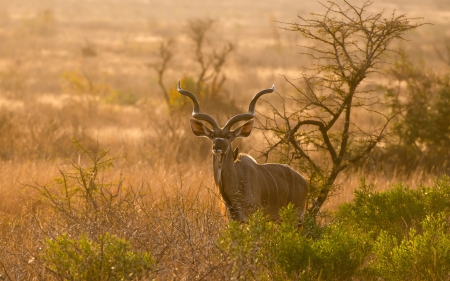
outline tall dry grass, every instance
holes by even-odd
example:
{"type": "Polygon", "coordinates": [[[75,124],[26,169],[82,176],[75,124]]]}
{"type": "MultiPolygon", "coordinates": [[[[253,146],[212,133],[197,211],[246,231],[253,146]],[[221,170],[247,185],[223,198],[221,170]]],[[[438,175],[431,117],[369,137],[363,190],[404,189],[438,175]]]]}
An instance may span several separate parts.
{"type": "MultiPolygon", "coordinates": [[[[86,163],[86,155],[82,155],[80,165],[76,157],[72,163],[59,165],[55,175],[59,180],[42,183],[30,181],[18,190],[6,195],[2,205],[1,236],[0,274],[8,280],[20,280],[37,278],[48,280],[59,280],[59,275],[52,273],[42,256],[47,246],[45,240],[54,239],[63,234],[75,238],[84,235],[95,237],[106,232],[125,239],[135,248],[152,254],[155,259],[157,266],[154,271],[148,273],[148,278],[158,277],[164,279],[201,279],[205,277],[223,279],[226,265],[226,254],[222,254],[216,244],[218,236],[226,221],[219,207],[221,203],[214,189],[201,182],[187,183],[181,178],[174,184],[159,182],[164,179],[154,179],[152,183],[143,181],[138,182],[125,176],[125,169],[101,170],[102,157],[96,162],[86,163]],[[84,170],[90,165],[99,171],[88,185],[82,185],[81,180],[84,170]],[[89,193],[76,193],[81,189],[88,188],[93,184],[97,188],[89,193]]],[[[115,165],[123,165],[123,159],[113,161],[115,165]]],[[[48,175],[42,174],[41,179],[48,175]]]]}

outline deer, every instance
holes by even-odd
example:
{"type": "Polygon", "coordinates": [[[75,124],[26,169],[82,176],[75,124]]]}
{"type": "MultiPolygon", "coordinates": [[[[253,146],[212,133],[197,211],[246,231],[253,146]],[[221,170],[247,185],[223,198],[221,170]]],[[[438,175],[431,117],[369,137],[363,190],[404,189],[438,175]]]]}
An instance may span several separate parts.
{"type": "Polygon", "coordinates": [[[284,164],[268,163],[260,164],[250,155],[238,152],[238,147],[234,151],[231,144],[235,139],[248,137],[253,129],[256,103],[261,96],[274,91],[275,86],[261,91],[254,95],[249,105],[248,112],[235,115],[227,121],[224,127],[220,128],[216,120],[209,115],[201,112],[196,96],[187,90],[182,89],[179,80],[177,89],[179,93],[191,99],[193,103],[192,119],[190,119],[191,129],[195,136],[208,138],[212,143],[214,180],[229,217],[233,220],[245,223],[249,218],[250,214],[259,209],[273,221],[279,221],[279,209],[289,204],[293,205],[300,219],[304,212],[308,191],[308,184],[304,177],[289,166],[284,164]],[[237,128],[232,129],[233,125],[242,121],[248,121],[237,128]],[[203,121],[207,123],[211,128],[207,127],[203,121]]]}

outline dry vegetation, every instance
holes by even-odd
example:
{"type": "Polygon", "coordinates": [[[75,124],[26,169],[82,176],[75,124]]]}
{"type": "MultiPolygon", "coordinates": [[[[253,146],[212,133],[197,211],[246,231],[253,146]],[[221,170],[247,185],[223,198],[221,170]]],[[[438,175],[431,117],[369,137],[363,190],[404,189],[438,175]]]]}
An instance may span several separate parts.
{"type": "MultiPolygon", "coordinates": [[[[315,2],[301,4],[297,1],[228,1],[220,4],[215,1],[182,2],[172,1],[62,1],[0,1],[0,280],[48,279],[52,275],[42,256],[45,240],[65,233],[75,237],[87,232],[92,238],[107,232],[128,240],[134,248],[152,253],[157,265],[148,272],[148,277],[162,280],[227,279],[230,266],[227,255],[217,247],[217,239],[227,220],[221,215],[222,204],[213,185],[209,141],[193,137],[188,124],[190,108],[169,108],[159,87],[157,74],[151,66],[160,63],[158,52],[161,42],[170,38],[174,41],[173,58],[167,68],[163,82],[169,91],[173,90],[179,77],[195,77],[199,70],[194,58],[195,48],[187,33],[189,19],[214,19],[215,23],[206,43],[206,51],[231,42],[234,48],[224,67],[223,96],[230,98],[236,106],[225,111],[230,115],[238,113],[256,91],[274,84],[280,93],[289,93],[290,87],[280,74],[294,79],[310,61],[298,53],[299,35],[279,29],[274,21],[295,22],[297,14],[320,11],[321,6],[315,2]],[[91,181],[103,187],[93,198],[88,199],[89,187],[81,179],[91,172],[91,181]],[[66,193],[60,180],[66,178],[70,188],[78,188],[88,193],[66,193]],[[101,155],[106,159],[117,156],[103,171],[94,169],[101,161],[101,155]],[[78,207],[68,210],[72,198],[78,207]],[[82,147],[74,145],[74,139],[78,140],[82,147]],[[101,154],[105,149],[110,151],[107,155],[101,154]]],[[[432,5],[399,1],[378,1],[371,8],[387,7],[405,12],[411,17],[420,16],[433,23],[407,35],[404,48],[413,56],[422,58],[437,71],[448,71],[448,64],[442,63],[437,51],[444,50],[445,42],[442,38],[448,38],[449,3],[443,0],[432,5]]],[[[437,167],[426,173],[421,170],[405,173],[402,166],[384,168],[384,163],[368,162],[366,166],[347,171],[337,179],[345,189],[327,202],[325,208],[332,208],[351,199],[361,177],[381,188],[402,181],[414,187],[421,183],[429,183],[443,172],[437,167]]],[[[261,134],[257,132],[239,144],[241,150],[257,156],[266,144],[261,134]]],[[[203,108],[222,122],[229,116],[221,116],[225,103],[212,108],[203,108]]],[[[372,77],[387,85],[390,77],[372,77]]],[[[270,99],[275,105],[278,101],[275,94],[270,99]]]]}

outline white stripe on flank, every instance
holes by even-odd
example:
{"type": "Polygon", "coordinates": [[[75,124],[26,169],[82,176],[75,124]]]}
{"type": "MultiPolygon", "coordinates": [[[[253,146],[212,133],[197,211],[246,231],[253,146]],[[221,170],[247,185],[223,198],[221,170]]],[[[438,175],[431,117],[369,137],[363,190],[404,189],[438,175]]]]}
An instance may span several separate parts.
{"type": "Polygon", "coordinates": [[[266,185],[268,192],[270,191],[270,187],[269,187],[266,179],[264,175],[260,170],[260,168],[259,170],[257,166],[256,168],[258,169],[256,169],[262,176],[263,177],[266,184],[266,185]]]}
{"type": "MultiPolygon", "coordinates": [[[[282,171],[284,178],[284,183],[286,184],[288,193],[287,195],[289,195],[291,188],[291,186],[289,184],[288,179],[287,179],[285,174],[284,171],[284,166],[278,165],[274,165],[277,167],[282,171]]],[[[289,196],[286,196],[286,200],[289,200],[289,196]]]]}
{"type": "Polygon", "coordinates": [[[278,201],[279,193],[278,195],[279,191],[279,190],[277,182],[270,171],[263,165],[261,165],[261,167],[265,167],[264,168],[269,175],[270,173],[271,178],[272,177],[277,189],[276,193],[277,199],[277,203],[279,200],[278,201]]]}
{"type": "Polygon", "coordinates": [[[292,187],[291,187],[293,192],[292,197],[293,200],[295,196],[295,194],[294,193],[296,189],[294,188],[296,187],[295,182],[296,176],[293,170],[291,169],[289,169],[291,173],[292,179],[293,179],[292,182],[292,187]]]}

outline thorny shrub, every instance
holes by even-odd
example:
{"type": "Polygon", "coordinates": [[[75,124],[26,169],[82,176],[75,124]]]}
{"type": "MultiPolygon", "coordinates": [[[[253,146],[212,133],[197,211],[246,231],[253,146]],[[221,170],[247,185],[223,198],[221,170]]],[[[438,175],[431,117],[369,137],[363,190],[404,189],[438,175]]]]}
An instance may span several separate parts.
{"type": "Polygon", "coordinates": [[[100,148],[88,149],[75,140],[74,143],[81,156],[68,164],[59,166],[59,176],[51,183],[43,184],[37,183],[27,184],[23,190],[31,196],[26,196],[20,204],[21,212],[3,217],[0,223],[0,277],[9,280],[30,280],[34,278],[42,280],[82,280],[86,274],[98,276],[97,280],[120,280],[124,274],[134,274],[129,279],[135,279],[141,276],[151,279],[155,277],[163,279],[172,278],[194,280],[204,279],[219,280],[227,279],[227,254],[219,249],[216,242],[225,221],[218,207],[219,201],[214,192],[202,184],[186,187],[182,182],[176,186],[139,184],[132,184],[122,173],[122,169],[115,168],[124,158],[110,156],[110,150],[100,148]],[[117,272],[120,266],[119,262],[126,267],[117,272]],[[111,272],[112,262],[117,270],[111,272]],[[96,271],[102,267],[101,273],[96,271]]]}

